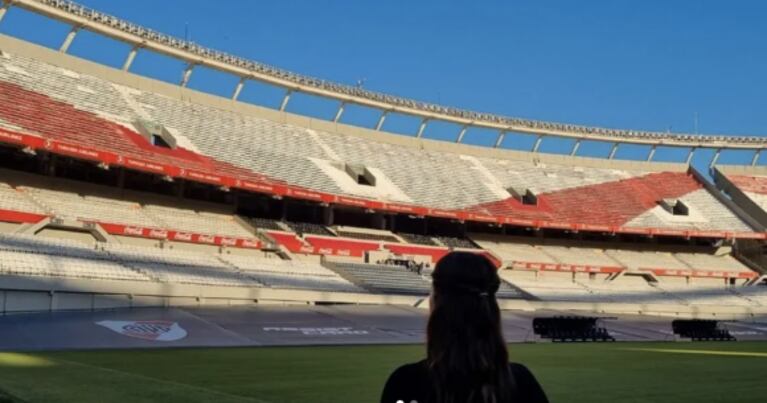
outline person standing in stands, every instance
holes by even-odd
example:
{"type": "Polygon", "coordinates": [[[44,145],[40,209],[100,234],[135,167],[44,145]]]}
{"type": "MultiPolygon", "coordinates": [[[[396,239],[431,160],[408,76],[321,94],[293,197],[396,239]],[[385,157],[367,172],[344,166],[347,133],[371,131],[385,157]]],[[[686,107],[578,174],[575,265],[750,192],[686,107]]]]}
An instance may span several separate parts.
{"type": "Polygon", "coordinates": [[[502,332],[500,311],[495,295],[501,283],[496,268],[485,256],[466,252],[451,252],[440,260],[434,269],[430,305],[431,311],[427,327],[427,356],[425,360],[402,366],[391,374],[382,392],[381,403],[547,403],[548,399],[533,374],[523,364],[509,363],[507,348],[502,332]]]}

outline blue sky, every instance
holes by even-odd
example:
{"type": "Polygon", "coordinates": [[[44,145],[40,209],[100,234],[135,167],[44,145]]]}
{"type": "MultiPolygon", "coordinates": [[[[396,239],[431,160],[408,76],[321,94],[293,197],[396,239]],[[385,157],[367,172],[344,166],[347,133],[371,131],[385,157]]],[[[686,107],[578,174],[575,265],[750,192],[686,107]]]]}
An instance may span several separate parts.
{"type": "MultiPolygon", "coordinates": [[[[519,117],[600,126],[694,133],[695,129],[702,133],[767,134],[767,40],[767,3],[760,1],[658,0],[532,1],[298,1],[80,0],[84,4],[178,37],[188,36],[198,43],[309,75],[351,84],[365,78],[365,88],[468,109],[519,117]]],[[[0,24],[0,31],[57,48],[69,27],[23,11],[12,9],[0,24]]],[[[70,53],[116,66],[121,65],[128,47],[90,33],[81,33],[73,45],[70,53]]],[[[182,63],[144,52],[137,58],[132,71],[172,82],[179,82],[182,63]]],[[[189,87],[229,96],[238,79],[198,68],[189,87]]],[[[328,119],[333,117],[337,103],[296,95],[287,110],[328,119]]],[[[277,108],[283,91],[253,82],[243,93],[243,100],[277,108]]],[[[348,109],[343,121],[371,127],[379,116],[374,111],[357,107],[348,109]]],[[[412,135],[418,130],[418,119],[396,116],[387,119],[386,130],[412,135]]],[[[460,128],[447,124],[430,124],[426,137],[453,139],[460,128]]],[[[472,129],[465,140],[474,144],[493,144],[497,133],[472,129]]],[[[503,147],[527,149],[535,140],[529,135],[509,135],[503,147]]],[[[607,144],[585,143],[579,155],[604,155],[610,150],[607,144]]],[[[722,163],[750,163],[751,153],[724,153],[722,163]]],[[[562,152],[572,146],[570,141],[547,141],[541,151],[562,152]]],[[[618,157],[643,159],[648,149],[624,147],[618,157]]],[[[660,160],[681,159],[687,151],[661,149],[655,156],[660,160]]],[[[705,167],[712,152],[697,152],[694,164],[705,167]]]]}

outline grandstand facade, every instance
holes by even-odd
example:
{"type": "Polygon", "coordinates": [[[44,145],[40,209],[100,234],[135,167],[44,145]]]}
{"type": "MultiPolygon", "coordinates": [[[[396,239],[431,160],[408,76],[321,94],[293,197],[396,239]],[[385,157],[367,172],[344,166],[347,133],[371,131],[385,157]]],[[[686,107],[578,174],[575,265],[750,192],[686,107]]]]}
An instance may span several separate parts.
{"type": "Polygon", "coordinates": [[[601,129],[499,117],[424,104],[310,79],[174,40],[60,0],[14,0],[3,7],[23,7],[76,25],[58,51],[0,35],[0,309],[3,313],[150,306],[187,306],[292,303],[327,304],[331,303],[425,305],[434,264],[452,249],[485,254],[497,263],[504,283],[499,295],[504,309],[578,311],[684,317],[747,318],[767,314],[764,250],[767,220],[767,172],[760,167],[713,167],[714,184],[686,162],[664,163],[650,161],[657,147],[713,148],[754,150],[753,166],[766,142],[760,137],[693,136],[601,129]],[[65,54],[82,28],[135,44],[122,69],[115,69],[65,54]],[[190,62],[179,86],[129,73],[139,47],[161,52],[190,62]],[[501,138],[510,131],[539,135],[531,152],[459,144],[468,126],[496,128],[501,138]],[[557,155],[537,153],[541,139],[548,136],[605,141],[615,144],[606,159],[557,155]],[[185,88],[195,66],[214,67],[243,77],[230,100],[185,88]],[[285,111],[290,95],[297,90],[342,101],[336,117],[325,122],[285,111]],[[278,111],[235,101],[247,79],[263,80],[289,89],[278,111]],[[341,124],[344,105],[352,102],[384,110],[378,125],[371,129],[341,124]],[[381,131],[385,115],[396,111],[424,118],[417,136],[406,137],[381,131]],[[420,136],[430,119],[463,124],[457,143],[425,139],[420,136]],[[613,159],[619,144],[646,144],[651,149],[648,162],[613,159]]]}

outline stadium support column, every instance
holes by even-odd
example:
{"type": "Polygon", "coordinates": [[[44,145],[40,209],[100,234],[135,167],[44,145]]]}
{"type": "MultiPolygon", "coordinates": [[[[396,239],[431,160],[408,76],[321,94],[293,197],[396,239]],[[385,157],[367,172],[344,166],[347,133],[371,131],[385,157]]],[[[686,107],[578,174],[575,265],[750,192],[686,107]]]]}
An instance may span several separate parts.
{"type": "Polygon", "coordinates": [[[575,156],[581,144],[581,139],[577,139],[573,146],[572,150],[571,148],[570,156],[575,156]]]}
{"type": "Polygon", "coordinates": [[[464,125],[458,135],[456,141],[456,143],[461,143],[467,131],[468,127],[468,125],[464,125]]]}
{"type": "Polygon", "coordinates": [[[5,15],[10,7],[10,3],[6,1],[2,1],[2,4],[0,4],[0,21],[2,21],[5,15]]]}
{"type": "Polygon", "coordinates": [[[183,73],[182,78],[180,85],[180,86],[185,87],[187,86],[194,68],[195,67],[195,63],[189,63],[183,73]]]}
{"type": "Polygon", "coordinates": [[[500,131],[498,136],[494,145],[494,148],[499,148],[501,145],[505,137],[506,133],[506,131],[500,131]]]}
{"type": "Polygon", "coordinates": [[[613,160],[620,144],[620,143],[615,142],[617,143],[614,143],[609,155],[608,159],[613,160]]]}
{"type": "Polygon", "coordinates": [[[323,225],[330,226],[334,225],[334,210],[332,206],[323,206],[321,212],[322,216],[321,218],[323,225]]]}
{"type": "Polygon", "coordinates": [[[123,71],[129,71],[130,68],[136,56],[140,46],[138,45],[134,45],[128,54],[122,68],[123,71]]]}
{"type": "Polygon", "coordinates": [[[716,165],[721,154],[721,151],[723,151],[719,148],[717,148],[714,156],[710,163],[709,168],[711,168],[716,165]]]}
{"type": "Polygon", "coordinates": [[[751,166],[756,166],[759,160],[761,152],[761,149],[756,149],[755,152],[751,162],[751,166]]]}
{"type": "Polygon", "coordinates": [[[284,112],[286,109],[293,91],[294,90],[290,89],[288,90],[287,90],[284,96],[279,109],[280,112],[284,112]]]}
{"type": "Polygon", "coordinates": [[[239,211],[241,204],[242,206],[241,199],[241,195],[239,191],[235,191],[230,193],[232,198],[232,202],[234,207],[234,211],[237,212],[239,211]]]}
{"type": "Polygon", "coordinates": [[[347,102],[341,102],[335,116],[333,120],[334,123],[338,123],[343,115],[346,103],[347,102]]]}
{"type": "Polygon", "coordinates": [[[382,128],[385,120],[389,112],[390,111],[383,111],[375,127],[376,132],[377,131],[380,131],[382,128]]]}
{"type": "Polygon", "coordinates": [[[542,135],[538,135],[536,140],[531,151],[534,153],[537,153],[542,142],[544,136],[542,135]]]}
{"type": "Polygon", "coordinates": [[[239,81],[234,91],[231,99],[236,102],[244,86],[246,79],[245,77],[242,77],[239,81]]]}
{"type": "Polygon", "coordinates": [[[118,176],[117,185],[119,189],[124,189],[125,187],[125,182],[126,172],[125,168],[121,168],[120,167],[118,176]]]}
{"type": "Polygon", "coordinates": [[[423,134],[428,123],[428,119],[426,118],[424,118],[421,122],[417,133],[416,138],[422,138],[423,134]]]}
{"type": "Polygon", "coordinates": [[[68,50],[75,38],[81,27],[77,26],[73,26],[72,28],[67,35],[59,50],[62,53],[67,53],[68,50]]]}
{"type": "Polygon", "coordinates": [[[696,149],[696,147],[691,147],[688,153],[685,164],[686,163],[688,165],[690,164],[696,149]]]}
{"type": "Polygon", "coordinates": [[[380,213],[375,213],[371,219],[371,226],[376,229],[383,230],[387,229],[386,228],[386,219],[384,215],[380,213]]]}
{"type": "Polygon", "coordinates": [[[183,181],[176,181],[175,196],[179,198],[183,198],[185,194],[186,182],[186,181],[181,180],[183,181]]]}
{"type": "Polygon", "coordinates": [[[646,161],[651,162],[655,154],[657,147],[657,145],[652,145],[652,146],[646,161]]]}

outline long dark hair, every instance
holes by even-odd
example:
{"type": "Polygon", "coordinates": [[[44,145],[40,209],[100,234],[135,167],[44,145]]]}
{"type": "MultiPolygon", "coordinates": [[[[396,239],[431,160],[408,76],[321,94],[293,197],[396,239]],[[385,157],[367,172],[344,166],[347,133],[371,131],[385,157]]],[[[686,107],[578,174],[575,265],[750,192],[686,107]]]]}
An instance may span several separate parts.
{"type": "Polygon", "coordinates": [[[511,401],[511,394],[514,386],[509,367],[508,354],[502,332],[500,310],[495,295],[500,285],[496,268],[485,256],[467,252],[451,252],[439,261],[432,275],[433,280],[432,309],[427,328],[427,364],[431,386],[430,403],[505,403],[511,401]]]}

